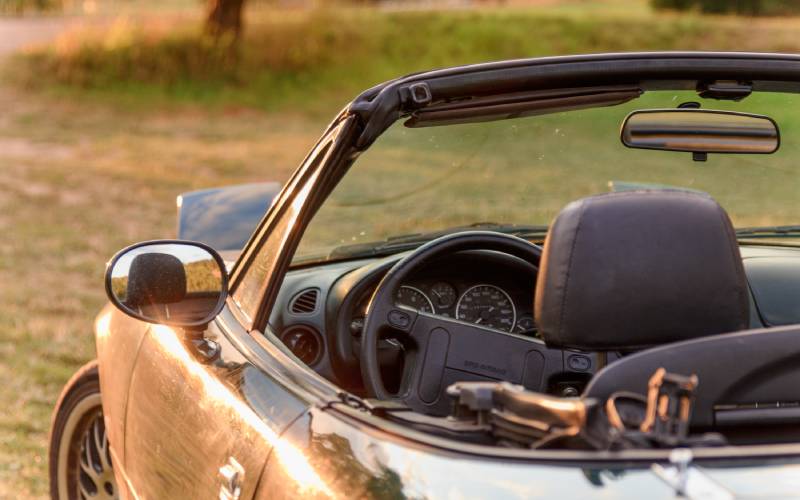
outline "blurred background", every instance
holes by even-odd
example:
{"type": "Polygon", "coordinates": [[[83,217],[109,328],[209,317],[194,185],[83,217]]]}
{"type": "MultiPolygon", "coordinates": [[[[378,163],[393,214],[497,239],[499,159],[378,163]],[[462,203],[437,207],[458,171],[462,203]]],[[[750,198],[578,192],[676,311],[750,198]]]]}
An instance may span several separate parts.
{"type": "Polygon", "coordinates": [[[94,356],[92,321],[104,301],[102,282],[104,263],[117,249],[140,240],[175,236],[175,196],[183,191],[244,182],[286,179],[333,115],[361,90],[404,73],[438,67],[507,58],[609,51],[695,49],[798,52],[800,45],[800,0],[353,0],[208,0],[0,0],[0,232],[0,416],[0,499],[47,496],[46,447],[51,413],[60,389],[76,368],[94,356]]]}

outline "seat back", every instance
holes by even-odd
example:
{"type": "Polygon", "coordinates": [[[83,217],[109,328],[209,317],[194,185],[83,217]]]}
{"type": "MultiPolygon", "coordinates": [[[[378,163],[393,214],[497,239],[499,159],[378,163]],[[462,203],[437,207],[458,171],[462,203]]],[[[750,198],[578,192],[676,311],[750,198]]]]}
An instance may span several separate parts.
{"type": "Polygon", "coordinates": [[[560,212],[549,230],[540,264],[534,306],[539,332],[549,346],[594,351],[632,351],[695,338],[746,329],[749,323],[747,284],[733,227],[725,211],[710,196],[682,191],[655,190],[602,194],[573,202],[560,212]]]}

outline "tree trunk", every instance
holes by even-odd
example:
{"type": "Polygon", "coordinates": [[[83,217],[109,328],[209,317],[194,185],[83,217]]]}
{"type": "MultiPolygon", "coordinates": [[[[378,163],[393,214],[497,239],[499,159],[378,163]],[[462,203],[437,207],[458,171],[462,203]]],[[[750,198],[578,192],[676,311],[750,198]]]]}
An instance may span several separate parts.
{"type": "Polygon", "coordinates": [[[208,0],[208,4],[206,22],[206,31],[215,38],[219,38],[224,35],[231,35],[234,39],[238,39],[242,29],[242,15],[243,5],[245,0],[208,0]]]}

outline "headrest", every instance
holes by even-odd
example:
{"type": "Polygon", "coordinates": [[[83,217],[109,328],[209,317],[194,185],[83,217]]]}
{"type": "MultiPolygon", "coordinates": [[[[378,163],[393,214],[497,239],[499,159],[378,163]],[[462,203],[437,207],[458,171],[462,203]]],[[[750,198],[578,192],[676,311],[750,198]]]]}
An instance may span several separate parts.
{"type": "Polygon", "coordinates": [[[138,255],[132,260],[129,271],[125,304],[134,307],[145,306],[155,304],[165,304],[178,302],[184,299],[187,285],[184,267],[181,261],[173,255],[161,253],[149,253],[138,255]]]}
{"type": "Polygon", "coordinates": [[[539,330],[548,345],[589,350],[634,350],[656,345],[747,328],[749,307],[746,280],[735,234],[727,214],[710,196],[682,191],[653,190],[612,193],[586,198],[567,205],[551,225],[545,244],[536,287],[534,308],[539,330]]]}

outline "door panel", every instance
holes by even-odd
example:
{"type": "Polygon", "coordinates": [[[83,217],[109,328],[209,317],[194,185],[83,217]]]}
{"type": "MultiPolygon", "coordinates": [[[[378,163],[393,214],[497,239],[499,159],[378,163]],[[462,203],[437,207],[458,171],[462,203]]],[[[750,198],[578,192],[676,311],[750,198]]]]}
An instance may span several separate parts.
{"type": "Polygon", "coordinates": [[[228,485],[230,489],[241,488],[239,499],[252,497],[268,455],[281,431],[307,408],[298,401],[284,397],[285,391],[263,372],[248,362],[233,346],[216,326],[212,325],[205,335],[220,345],[220,357],[210,364],[199,361],[193,347],[183,341],[183,333],[164,326],[154,326],[144,341],[136,364],[130,389],[126,428],[126,471],[137,495],[152,498],[220,498],[220,487],[231,480],[230,474],[238,470],[237,485],[228,485]]]}
{"type": "MultiPolygon", "coordinates": [[[[271,454],[257,494],[257,499],[313,499],[341,498],[376,499],[434,498],[524,499],[543,498],[585,499],[675,499],[675,490],[653,473],[647,463],[636,465],[629,463],[587,464],[582,468],[579,464],[564,462],[560,465],[532,461],[489,459],[474,455],[449,453],[381,433],[337,411],[340,405],[335,409],[322,410],[313,409],[294,423],[282,436],[282,447],[292,451],[282,454],[277,449],[271,454]]],[[[356,410],[345,410],[350,415],[356,410]]]]}
{"type": "MultiPolygon", "coordinates": [[[[95,334],[105,426],[113,455],[116,460],[114,469],[118,472],[124,472],[124,426],[127,409],[128,393],[137,354],[150,325],[129,317],[109,304],[100,313],[95,323],[95,334]]],[[[126,484],[120,479],[119,484],[126,484]]]]}

